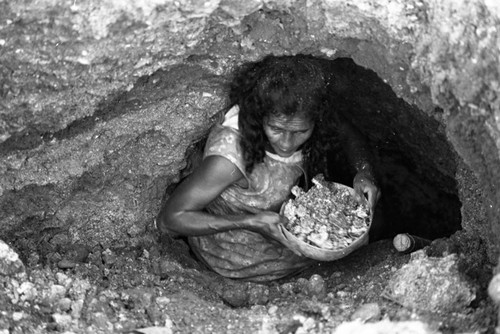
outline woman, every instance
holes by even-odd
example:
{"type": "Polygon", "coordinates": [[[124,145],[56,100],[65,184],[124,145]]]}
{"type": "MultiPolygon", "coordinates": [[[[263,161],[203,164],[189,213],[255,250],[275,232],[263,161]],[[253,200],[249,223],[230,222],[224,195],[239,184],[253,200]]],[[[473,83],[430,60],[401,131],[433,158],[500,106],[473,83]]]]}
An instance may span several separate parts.
{"type": "MultiPolygon", "coordinates": [[[[302,178],[307,181],[306,170],[315,173],[331,139],[330,130],[342,128],[335,113],[329,112],[330,106],[328,91],[332,78],[327,75],[318,59],[304,55],[292,56],[269,56],[259,61],[247,64],[237,72],[231,84],[229,96],[231,106],[222,123],[215,126],[208,137],[201,165],[175,189],[158,216],[157,223],[160,230],[174,236],[187,236],[191,247],[200,260],[217,273],[230,278],[240,278],[252,281],[269,281],[295,273],[314,262],[295,253],[286,247],[287,243],[278,226],[286,222],[286,218],[278,213],[281,206],[291,196],[291,189],[302,178]]],[[[357,189],[373,197],[377,190],[364,162],[359,165],[363,176],[357,175],[357,189]]]]}

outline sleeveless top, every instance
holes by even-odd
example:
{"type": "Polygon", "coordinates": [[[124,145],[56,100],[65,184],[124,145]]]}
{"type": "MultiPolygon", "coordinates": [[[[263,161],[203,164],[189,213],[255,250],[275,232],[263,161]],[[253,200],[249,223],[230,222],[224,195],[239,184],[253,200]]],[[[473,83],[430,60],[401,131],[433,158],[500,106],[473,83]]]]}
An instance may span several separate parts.
{"type": "MultiPolygon", "coordinates": [[[[238,114],[239,110],[236,105],[226,114],[224,122],[215,126],[210,133],[205,147],[204,158],[213,155],[221,156],[232,162],[243,174],[250,185],[246,188],[233,184],[227,188],[213,201],[206,208],[207,212],[218,215],[253,214],[266,210],[278,212],[283,202],[290,198],[292,188],[303,174],[302,152],[298,151],[291,156],[286,158],[267,152],[262,163],[256,164],[250,174],[245,173],[245,165],[241,148],[239,143],[240,135],[238,128],[238,114]]],[[[238,229],[209,235],[188,237],[191,248],[198,258],[214,271],[225,277],[242,279],[259,282],[278,279],[299,271],[312,263],[312,260],[297,255],[276,241],[268,239],[258,233],[243,229],[238,229]]]]}

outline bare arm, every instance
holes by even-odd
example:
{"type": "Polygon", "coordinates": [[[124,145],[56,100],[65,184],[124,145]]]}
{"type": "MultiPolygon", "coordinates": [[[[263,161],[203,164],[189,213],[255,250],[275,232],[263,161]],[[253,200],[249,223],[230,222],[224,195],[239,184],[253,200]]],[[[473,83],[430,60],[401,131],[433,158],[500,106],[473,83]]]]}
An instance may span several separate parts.
{"type": "Polygon", "coordinates": [[[285,218],[276,213],[265,211],[258,214],[227,216],[216,216],[203,211],[206,206],[223,192],[228,186],[244,179],[243,174],[235,165],[225,158],[218,156],[211,156],[206,158],[198,168],[185,180],[178,186],[167,201],[157,217],[157,225],[161,232],[173,235],[194,236],[211,234],[230,230],[243,228],[259,232],[275,239],[279,238],[276,234],[278,230],[277,225],[285,218]]]}

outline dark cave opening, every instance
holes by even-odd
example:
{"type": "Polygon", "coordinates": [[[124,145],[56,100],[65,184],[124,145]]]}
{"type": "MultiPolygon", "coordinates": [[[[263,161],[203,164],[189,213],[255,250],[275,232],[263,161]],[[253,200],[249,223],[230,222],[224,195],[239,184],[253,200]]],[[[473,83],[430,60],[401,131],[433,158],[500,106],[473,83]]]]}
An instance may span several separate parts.
{"type": "MultiPolygon", "coordinates": [[[[331,62],[340,82],[341,96],[338,107],[340,112],[366,137],[373,156],[373,163],[376,176],[382,195],[376,209],[370,236],[371,241],[390,238],[399,233],[408,233],[432,240],[448,236],[461,229],[461,204],[457,192],[457,185],[454,176],[456,168],[456,154],[446,138],[442,125],[439,121],[397,97],[393,90],[374,72],[359,66],[351,58],[337,58],[331,62]]],[[[330,180],[352,186],[354,171],[348,167],[345,152],[336,150],[329,153],[327,173],[330,180]]],[[[441,110],[435,110],[438,115],[441,110]]]]}

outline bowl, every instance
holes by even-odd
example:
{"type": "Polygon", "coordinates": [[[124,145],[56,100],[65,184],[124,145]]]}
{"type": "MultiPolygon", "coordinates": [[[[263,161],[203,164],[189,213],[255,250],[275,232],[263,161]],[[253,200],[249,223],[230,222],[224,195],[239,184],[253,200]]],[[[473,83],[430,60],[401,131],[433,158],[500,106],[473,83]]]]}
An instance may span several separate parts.
{"type": "MultiPolygon", "coordinates": [[[[288,247],[296,251],[306,257],[320,261],[332,261],[340,259],[344,257],[368,243],[369,239],[369,232],[373,216],[370,212],[370,214],[366,231],[348,245],[344,247],[336,249],[327,249],[316,246],[301,240],[282,225],[280,225],[281,231],[288,242],[288,247]]],[[[359,196],[357,196],[354,189],[339,183],[329,182],[322,180],[321,184],[328,184],[329,189],[334,188],[346,190],[350,195],[359,200],[359,196]]],[[[281,206],[280,214],[284,214],[286,202],[281,206]]],[[[367,205],[366,201],[363,197],[360,201],[362,205],[367,205]]]]}

